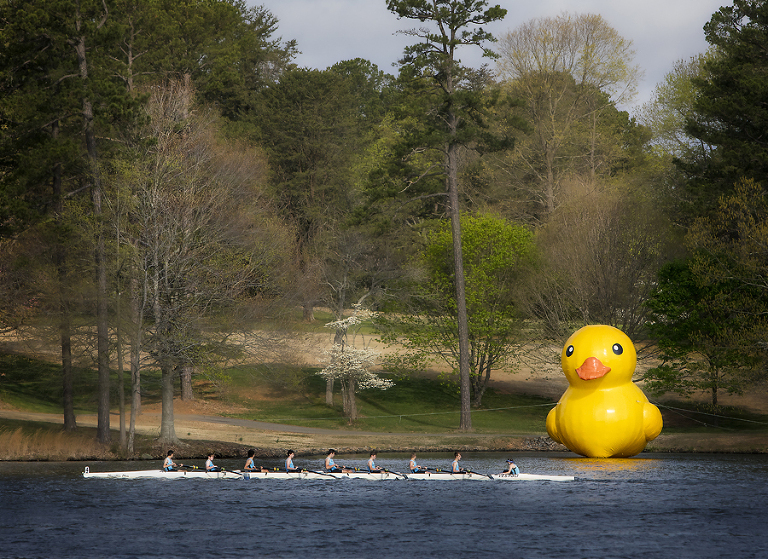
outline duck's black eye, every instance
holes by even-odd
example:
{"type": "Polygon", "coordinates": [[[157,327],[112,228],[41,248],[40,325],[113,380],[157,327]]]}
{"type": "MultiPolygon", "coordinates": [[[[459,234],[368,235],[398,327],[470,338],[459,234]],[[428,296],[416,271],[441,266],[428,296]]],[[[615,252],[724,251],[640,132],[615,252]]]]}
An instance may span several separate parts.
{"type": "Polygon", "coordinates": [[[575,346],[571,345],[566,349],[566,356],[569,357],[574,353],[574,347],[575,346]]]}
{"type": "Polygon", "coordinates": [[[620,344],[616,343],[615,345],[614,343],[612,349],[615,355],[621,355],[623,352],[623,348],[620,344]]]}

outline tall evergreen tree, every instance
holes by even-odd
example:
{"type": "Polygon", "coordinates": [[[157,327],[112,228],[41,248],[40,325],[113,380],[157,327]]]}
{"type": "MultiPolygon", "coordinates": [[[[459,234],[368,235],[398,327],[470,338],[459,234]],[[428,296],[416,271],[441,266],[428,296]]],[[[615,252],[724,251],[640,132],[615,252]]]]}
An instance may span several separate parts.
{"type": "Polygon", "coordinates": [[[456,294],[461,402],[460,430],[472,430],[471,417],[470,353],[466,293],[462,254],[459,197],[459,155],[462,147],[480,147],[484,142],[499,148],[499,144],[487,131],[484,100],[480,92],[473,88],[470,79],[473,74],[461,65],[456,52],[459,47],[471,45],[480,46],[485,56],[496,56],[483,44],[496,39],[482,27],[486,24],[503,19],[507,11],[499,6],[488,7],[485,0],[388,0],[387,7],[399,17],[431,24],[433,29],[422,27],[403,32],[419,39],[419,43],[406,47],[400,63],[409,77],[417,82],[422,83],[430,104],[426,113],[427,125],[422,129],[425,135],[411,137],[419,143],[411,145],[414,150],[429,149],[438,150],[443,156],[441,174],[444,179],[445,191],[452,228],[455,290],[456,294]]]}
{"type": "Polygon", "coordinates": [[[706,215],[715,209],[719,196],[732,190],[736,182],[743,177],[763,181],[768,175],[768,138],[764,132],[768,127],[768,81],[764,78],[768,68],[768,3],[764,0],[734,0],[733,5],[720,8],[704,27],[706,38],[714,50],[714,54],[703,62],[704,76],[693,80],[698,92],[694,105],[695,116],[687,118],[687,132],[709,148],[701,157],[678,161],[680,166],[690,179],[689,188],[692,201],[691,212],[695,215],[706,215]]]}

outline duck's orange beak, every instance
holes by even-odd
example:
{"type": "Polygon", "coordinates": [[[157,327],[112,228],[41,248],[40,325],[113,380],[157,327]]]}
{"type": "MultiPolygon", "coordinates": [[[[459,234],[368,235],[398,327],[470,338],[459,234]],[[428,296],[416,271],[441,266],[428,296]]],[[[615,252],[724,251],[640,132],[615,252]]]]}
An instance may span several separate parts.
{"type": "Polygon", "coordinates": [[[589,357],[584,362],[576,371],[580,379],[585,380],[592,380],[600,378],[607,374],[611,369],[607,365],[602,364],[600,360],[594,357],[589,357]]]}

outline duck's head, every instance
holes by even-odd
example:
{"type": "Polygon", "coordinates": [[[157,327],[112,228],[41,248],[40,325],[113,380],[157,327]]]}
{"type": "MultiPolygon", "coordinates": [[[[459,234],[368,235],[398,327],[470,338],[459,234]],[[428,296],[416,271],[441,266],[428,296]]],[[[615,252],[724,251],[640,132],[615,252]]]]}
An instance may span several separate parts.
{"type": "Polygon", "coordinates": [[[636,352],[632,341],[621,331],[611,326],[603,325],[588,325],[573,333],[565,344],[561,357],[562,368],[571,386],[587,386],[598,384],[604,387],[615,386],[631,381],[636,363],[636,352]]]}

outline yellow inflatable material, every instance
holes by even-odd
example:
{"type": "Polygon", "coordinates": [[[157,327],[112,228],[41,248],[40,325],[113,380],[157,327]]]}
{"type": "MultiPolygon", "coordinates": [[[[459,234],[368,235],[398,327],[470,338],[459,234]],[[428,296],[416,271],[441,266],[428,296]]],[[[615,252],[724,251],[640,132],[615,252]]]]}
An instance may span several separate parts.
{"type": "Polygon", "coordinates": [[[614,327],[603,325],[592,325],[581,328],[570,337],[563,348],[561,361],[569,386],[557,404],[547,416],[546,425],[550,437],[577,454],[592,458],[625,457],[633,456],[643,451],[648,441],[655,439],[662,430],[662,418],[659,410],[632,381],[636,360],[636,351],[629,337],[614,327]]]}

